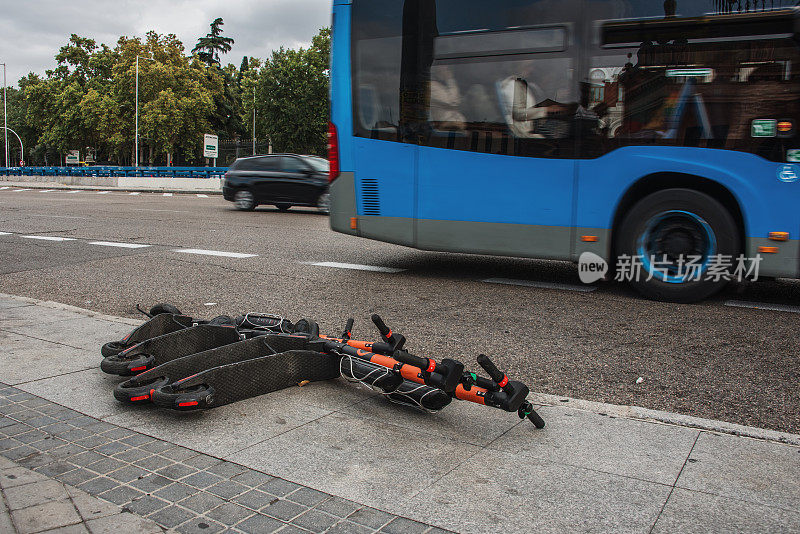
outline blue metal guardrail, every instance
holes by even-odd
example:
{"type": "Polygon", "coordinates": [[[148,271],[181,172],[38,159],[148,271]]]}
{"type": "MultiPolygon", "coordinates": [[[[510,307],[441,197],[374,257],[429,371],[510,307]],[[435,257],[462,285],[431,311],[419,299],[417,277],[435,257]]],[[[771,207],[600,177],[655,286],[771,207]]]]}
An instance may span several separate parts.
{"type": "Polygon", "coordinates": [[[17,176],[76,176],[99,177],[178,177],[201,178],[221,177],[227,171],[227,167],[131,167],[109,166],[90,166],[84,167],[76,166],[58,167],[0,167],[0,175],[17,176]]]}

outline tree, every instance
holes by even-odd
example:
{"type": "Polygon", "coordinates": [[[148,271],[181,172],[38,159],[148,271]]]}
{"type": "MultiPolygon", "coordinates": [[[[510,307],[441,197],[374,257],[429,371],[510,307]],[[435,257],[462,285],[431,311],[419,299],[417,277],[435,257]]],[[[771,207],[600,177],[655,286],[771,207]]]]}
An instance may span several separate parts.
{"type": "Polygon", "coordinates": [[[282,48],[274,52],[259,74],[257,89],[257,99],[258,131],[267,131],[276,150],[313,154],[325,154],[327,124],[329,117],[328,101],[330,42],[330,28],[323,28],[312,40],[312,45],[307,49],[289,50],[282,48]]]}
{"type": "Polygon", "coordinates": [[[230,51],[235,41],[231,38],[222,36],[223,31],[220,27],[224,25],[223,19],[218,17],[210,25],[211,31],[204,37],[199,38],[196,46],[192,49],[192,53],[197,54],[201,61],[210,66],[214,65],[219,66],[220,62],[219,56],[230,51]]]}

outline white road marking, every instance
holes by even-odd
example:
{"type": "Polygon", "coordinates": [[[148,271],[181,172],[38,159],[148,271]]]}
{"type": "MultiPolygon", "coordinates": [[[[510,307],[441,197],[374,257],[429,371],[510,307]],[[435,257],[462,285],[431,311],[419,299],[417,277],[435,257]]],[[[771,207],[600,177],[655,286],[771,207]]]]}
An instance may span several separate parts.
{"type": "Polygon", "coordinates": [[[72,190],[68,191],[68,193],[79,193],[83,191],[84,190],[72,190]]]}
{"type": "Polygon", "coordinates": [[[95,194],[108,194],[112,191],[99,191],[95,194]]]}
{"type": "Polygon", "coordinates": [[[24,188],[20,189],[15,189],[14,192],[30,191],[32,189],[27,188],[24,188]]]}
{"type": "Polygon", "coordinates": [[[126,243],[113,242],[101,241],[94,241],[88,243],[91,245],[95,245],[113,247],[134,249],[150,247],[151,245],[146,244],[126,243]]]}
{"type": "Polygon", "coordinates": [[[140,192],[132,192],[128,194],[131,196],[135,196],[140,195],[140,192]]]}
{"type": "Polygon", "coordinates": [[[197,194],[197,197],[200,198],[209,198],[209,196],[205,194],[197,194]]]}
{"type": "Polygon", "coordinates": [[[140,209],[135,209],[132,211],[137,211],[158,212],[180,213],[191,213],[190,211],[184,210],[174,210],[152,209],[148,209],[138,208],[140,209]]]}
{"type": "Polygon", "coordinates": [[[173,196],[173,193],[163,193],[164,198],[165,197],[169,197],[173,196]]]}
{"type": "Polygon", "coordinates": [[[0,235],[12,235],[12,233],[8,232],[0,232],[0,235]]]}
{"type": "Polygon", "coordinates": [[[71,238],[51,236],[26,235],[26,236],[20,236],[27,239],[43,240],[48,241],[56,241],[60,242],[65,241],[73,241],[77,239],[71,238]]]}
{"type": "Polygon", "coordinates": [[[368,265],[354,264],[334,262],[311,262],[310,265],[344,269],[358,270],[374,272],[393,273],[397,273],[405,271],[407,269],[385,267],[368,265]]]}
{"type": "Polygon", "coordinates": [[[0,190],[3,190],[10,189],[10,186],[2,186],[4,187],[0,187],[0,190]]]}
{"type": "Polygon", "coordinates": [[[219,251],[199,249],[174,249],[171,251],[175,252],[191,254],[213,256],[223,257],[242,258],[246,258],[257,257],[257,254],[246,254],[240,253],[219,251]]]}
{"type": "Polygon", "coordinates": [[[726,306],[733,307],[747,308],[765,310],[786,312],[795,313],[800,313],[800,306],[796,306],[777,304],[755,302],[745,301],[729,300],[724,303],[726,306]]]}
{"type": "Polygon", "coordinates": [[[90,217],[74,216],[60,215],[38,214],[30,214],[30,216],[34,217],[53,218],[76,219],[83,219],[87,220],[91,219],[90,217]]]}
{"type": "Polygon", "coordinates": [[[596,290],[597,287],[588,285],[584,286],[578,285],[544,282],[541,282],[525,280],[520,280],[501,278],[491,278],[483,280],[483,282],[497,284],[522,286],[549,289],[563,290],[588,293],[596,290]]]}
{"type": "Polygon", "coordinates": [[[41,193],[47,193],[55,191],[54,189],[46,189],[48,190],[44,190],[38,191],[41,193]]]}
{"type": "Polygon", "coordinates": [[[218,304],[214,302],[213,302],[208,302],[203,304],[206,306],[214,306],[218,304]]]}

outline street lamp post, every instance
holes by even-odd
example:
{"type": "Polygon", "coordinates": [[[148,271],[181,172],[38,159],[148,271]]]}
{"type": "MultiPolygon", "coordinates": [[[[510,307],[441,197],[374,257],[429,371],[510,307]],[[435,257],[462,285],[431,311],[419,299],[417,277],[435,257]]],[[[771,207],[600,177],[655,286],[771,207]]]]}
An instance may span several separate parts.
{"type": "MultiPolygon", "coordinates": [[[[2,63],[4,73],[3,74],[3,96],[4,118],[4,126],[5,148],[5,167],[8,168],[8,159],[9,155],[8,146],[8,141],[7,114],[7,109],[6,86],[6,63],[2,63]]],[[[23,156],[24,159],[24,153],[23,156]]]]}
{"type": "Polygon", "coordinates": [[[136,58],[135,90],[135,167],[139,167],[139,155],[138,132],[139,114],[138,110],[139,104],[139,57],[153,61],[155,59],[137,55],[136,58]]]}
{"type": "MultiPolygon", "coordinates": [[[[24,148],[23,143],[19,135],[13,130],[9,128],[4,126],[3,128],[4,128],[6,135],[6,140],[7,138],[7,132],[9,131],[13,133],[17,138],[20,144],[20,153],[21,163],[24,162],[24,148]]],[[[6,166],[7,168],[7,163],[6,166]]]]}

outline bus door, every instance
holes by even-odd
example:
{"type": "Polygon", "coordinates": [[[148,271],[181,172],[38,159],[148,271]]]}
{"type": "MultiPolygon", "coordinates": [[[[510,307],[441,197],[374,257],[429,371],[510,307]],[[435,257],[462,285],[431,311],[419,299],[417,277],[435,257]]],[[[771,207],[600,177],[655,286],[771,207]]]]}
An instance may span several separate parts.
{"type": "Polygon", "coordinates": [[[403,68],[405,50],[403,36],[404,2],[396,0],[363,0],[354,2],[352,10],[353,39],[352,44],[354,116],[354,159],[356,171],[355,179],[359,232],[363,236],[410,246],[414,244],[415,191],[418,151],[412,126],[415,108],[413,80],[403,68]]]}
{"type": "Polygon", "coordinates": [[[581,8],[578,0],[555,0],[486,2],[482,0],[424,0],[420,2],[422,30],[413,44],[421,50],[417,55],[428,61],[417,63],[418,76],[427,81],[427,93],[421,100],[426,107],[419,131],[417,242],[418,248],[568,259],[572,238],[573,200],[576,165],[576,126],[588,112],[581,106],[576,78],[576,44],[572,34],[581,8]]]}

